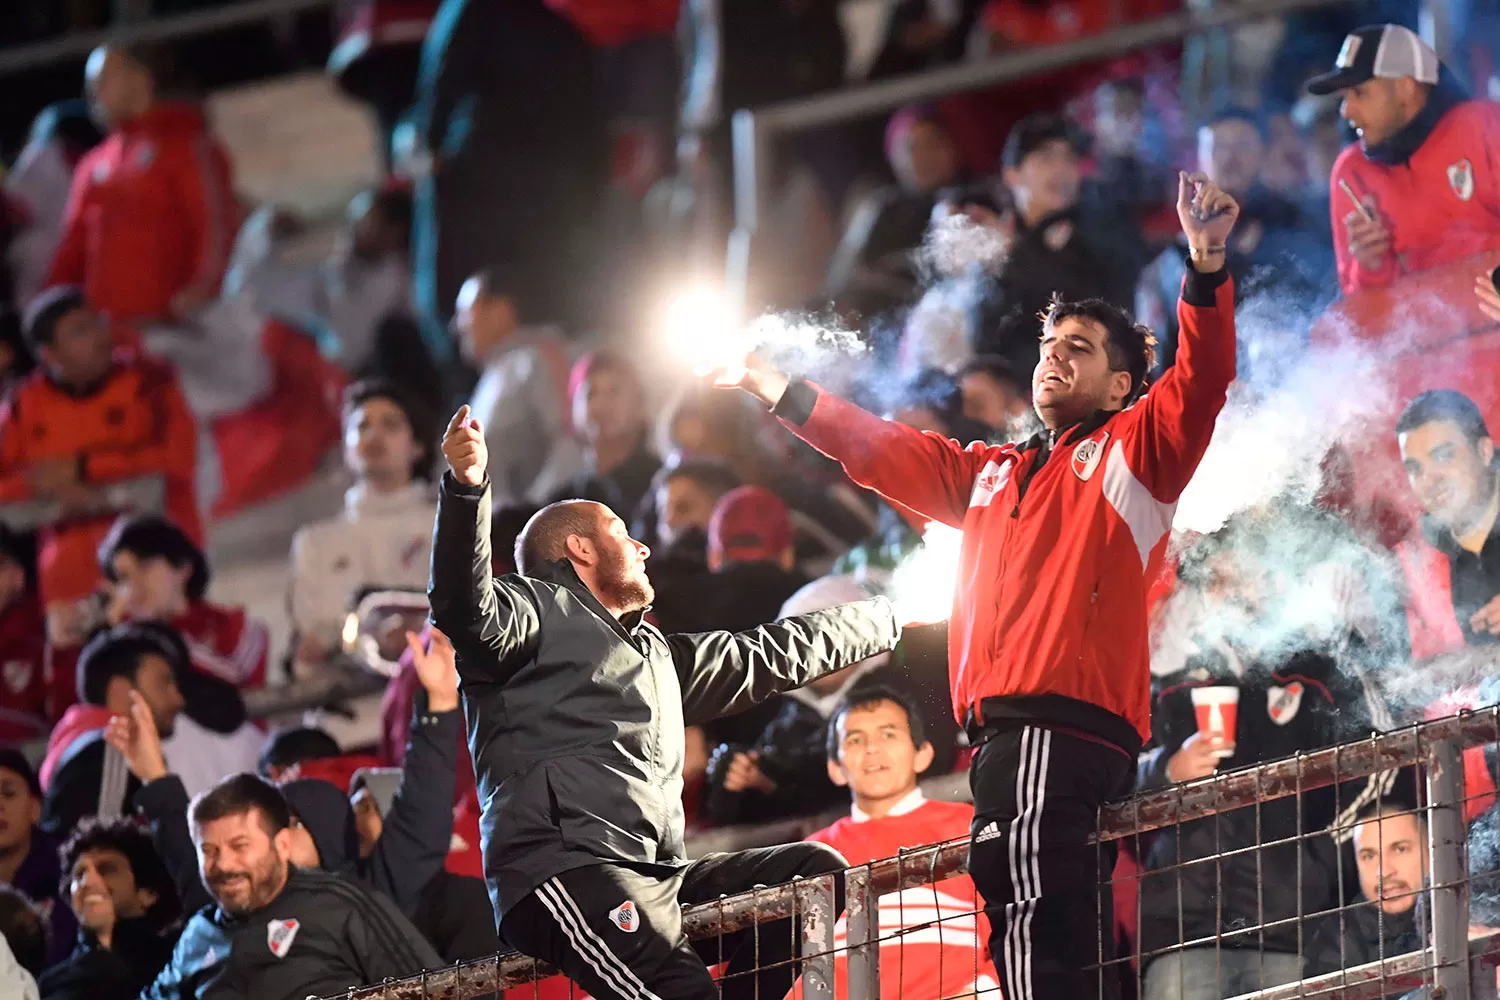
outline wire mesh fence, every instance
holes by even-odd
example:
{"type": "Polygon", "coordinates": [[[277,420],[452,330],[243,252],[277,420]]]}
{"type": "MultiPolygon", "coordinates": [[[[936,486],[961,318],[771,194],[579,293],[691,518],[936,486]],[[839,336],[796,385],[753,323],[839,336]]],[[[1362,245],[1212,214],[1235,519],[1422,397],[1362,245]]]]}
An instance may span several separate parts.
{"type": "MultiPolygon", "coordinates": [[[[1125,859],[1098,889],[1106,918],[1098,945],[1099,996],[1149,1000],[1283,1000],[1294,997],[1494,1000],[1500,959],[1500,847],[1496,834],[1494,745],[1500,742],[1500,705],[1133,796],[1101,809],[1094,839],[1101,849],[1119,847],[1125,859]]],[[[968,838],[920,847],[840,873],[755,890],[684,909],[683,931],[719,975],[723,997],[758,997],[751,971],[726,974],[722,964],[742,941],[757,951],[769,927],[795,936],[801,976],[794,997],[921,1000],[1004,997],[987,950],[988,919],[971,890],[951,881],[966,873],[968,838]]],[[[456,1000],[494,995],[546,998],[582,995],[529,959],[509,954],[347,991],[346,1000],[456,1000]]]]}

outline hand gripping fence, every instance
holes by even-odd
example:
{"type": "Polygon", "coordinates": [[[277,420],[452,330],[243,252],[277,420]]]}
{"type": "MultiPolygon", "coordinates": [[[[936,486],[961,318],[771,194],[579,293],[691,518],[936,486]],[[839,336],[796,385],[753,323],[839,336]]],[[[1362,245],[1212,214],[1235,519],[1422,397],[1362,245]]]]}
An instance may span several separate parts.
{"type": "MultiPolygon", "coordinates": [[[[1430,868],[1422,949],[1243,995],[1235,1000],[1286,1000],[1308,997],[1372,1000],[1420,989],[1423,1000],[1496,1000],[1496,970],[1500,965],[1500,930],[1473,930],[1469,918],[1470,872],[1462,765],[1463,750],[1500,743],[1500,706],[1491,706],[1321,750],[1209,777],[1111,803],[1100,811],[1095,842],[1118,840],[1360,778],[1415,765],[1425,772],[1430,868]]],[[[779,886],[763,887],[684,910],[683,930],[692,941],[710,939],[773,920],[793,917],[801,936],[802,997],[834,998],[835,958],[846,958],[848,1000],[880,1000],[881,937],[876,899],[966,872],[968,838],[906,851],[897,857],[779,886]],[[835,888],[838,877],[846,879],[847,946],[835,949],[835,888]]],[[[523,956],[511,954],[480,959],[360,988],[324,1000],[467,1000],[534,983],[554,972],[523,956]]],[[[999,1000],[997,992],[979,995],[986,1000],[999,1000]]],[[[1215,936],[1185,944],[1215,943],[1215,936]]]]}

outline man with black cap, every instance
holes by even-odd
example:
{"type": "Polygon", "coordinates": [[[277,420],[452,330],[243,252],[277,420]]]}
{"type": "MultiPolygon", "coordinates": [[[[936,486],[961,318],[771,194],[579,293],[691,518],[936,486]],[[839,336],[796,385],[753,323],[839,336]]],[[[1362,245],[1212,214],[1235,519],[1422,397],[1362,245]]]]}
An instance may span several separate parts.
{"type": "Polygon", "coordinates": [[[1080,164],[1087,139],[1074,124],[1055,114],[1034,114],[1020,121],[1008,135],[1002,155],[1003,178],[1013,205],[998,224],[1014,233],[1006,264],[978,309],[976,353],[1000,355],[1029,368],[1035,363],[1036,319],[1058,294],[1068,300],[1101,298],[1121,308],[1132,307],[1136,279],[1147,258],[1145,248],[1127,214],[1117,206],[1102,204],[1092,189],[1085,189],[1080,164]]]}
{"type": "MultiPolygon", "coordinates": [[[[1500,108],[1490,102],[1468,100],[1431,47],[1404,26],[1385,24],[1360,28],[1346,37],[1333,70],[1309,81],[1308,90],[1315,95],[1342,94],[1341,114],[1360,136],[1360,143],[1345,150],[1333,166],[1330,193],[1339,281],[1343,292],[1389,285],[1402,275],[1500,247],[1500,182],[1491,170],[1500,140],[1500,108]]],[[[1495,292],[1486,275],[1480,279],[1481,300],[1495,292]]]]}

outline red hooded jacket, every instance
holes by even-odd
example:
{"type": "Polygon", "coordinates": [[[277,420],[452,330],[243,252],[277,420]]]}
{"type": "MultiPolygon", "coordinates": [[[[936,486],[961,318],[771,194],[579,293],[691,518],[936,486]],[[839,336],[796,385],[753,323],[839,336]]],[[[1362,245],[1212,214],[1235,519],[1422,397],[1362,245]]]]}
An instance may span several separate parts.
{"type": "Polygon", "coordinates": [[[161,104],[119,129],[81,159],[74,174],[61,240],[47,284],[81,284],[91,305],[120,322],[169,316],[173,297],[192,284],[214,295],[224,274],[240,215],[233,189],[231,162],[198,108],[186,104],[161,104]]]}
{"type": "Polygon", "coordinates": [[[1224,271],[1211,275],[1188,270],[1179,307],[1180,345],[1176,361],[1140,401],[1120,412],[1101,412],[1061,433],[1048,459],[1038,467],[1038,443],[993,447],[981,441],[968,445],[879,418],[805,383],[793,383],[775,410],[801,438],[841,464],[852,480],[929,518],[963,530],[957,594],[949,629],[950,676],[954,708],[961,723],[1016,719],[1080,732],[1134,755],[1151,736],[1147,596],[1178,500],[1206,449],[1236,369],[1233,284],[1224,271]]]}
{"type": "Polygon", "coordinates": [[[49,736],[45,756],[38,775],[43,791],[49,790],[54,773],[75,743],[82,737],[106,727],[113,715],[108,708],[77,703],[67,710],[49,736]]]}

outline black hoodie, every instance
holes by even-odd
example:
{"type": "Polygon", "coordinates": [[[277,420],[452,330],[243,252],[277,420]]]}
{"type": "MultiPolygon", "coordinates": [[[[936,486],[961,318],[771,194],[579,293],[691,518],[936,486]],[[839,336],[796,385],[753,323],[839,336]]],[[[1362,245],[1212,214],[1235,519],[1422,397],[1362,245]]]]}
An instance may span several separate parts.
{"type": "Polygon", "coordinates": [[[64,961],[46,970],[37,981],[40,994],[46,1000],[131,1000],[153,981],[170,958],[176,934],[164,934],[157,921],[143,917],[117,920],[110,949],[103,948],[92,931],[80,931],[76,947],[64,961]]]}

